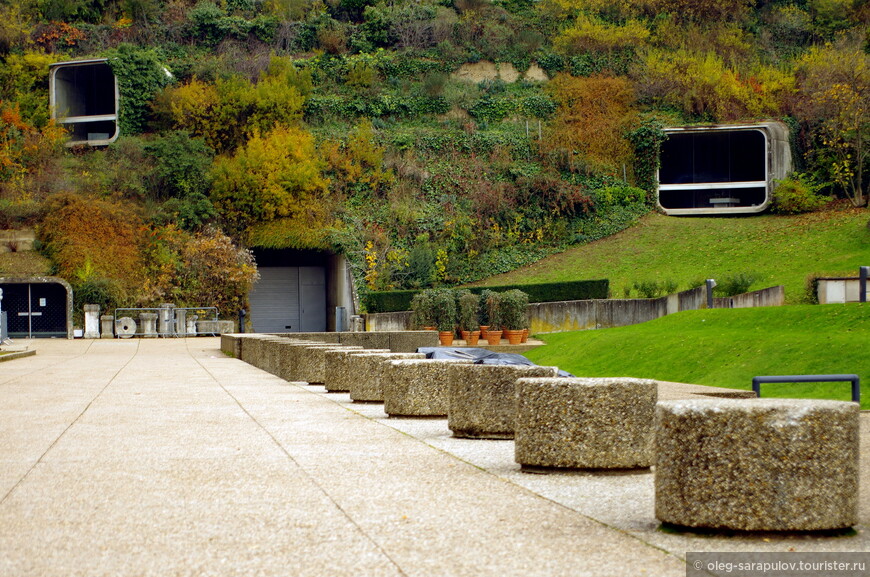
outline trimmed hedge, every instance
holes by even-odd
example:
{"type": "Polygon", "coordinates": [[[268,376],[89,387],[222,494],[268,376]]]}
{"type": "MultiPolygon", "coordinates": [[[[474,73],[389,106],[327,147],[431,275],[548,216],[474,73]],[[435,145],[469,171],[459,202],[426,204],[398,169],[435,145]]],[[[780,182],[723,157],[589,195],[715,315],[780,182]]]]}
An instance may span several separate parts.
{"type": "MultiPolygon", "coordinates": [[[[501,292],[518,288],[528,294],[530,303],[578,300],[603,299],[608,298],[609,282],[606,278],[601,280],[585,280],[569,282],[531,284],[527,285],[511,285],[480,287],[467,287],[470,291],[477,294],[486,289],[501,292]]],[[[378,313],[404,311],[410,310],[411,300],[418,290],[402,290],[398,291],[370,292],[363,297],[364,308],[369,313],[378,313]]]]}
{"type": "Polygon", "coordinates": [[[552,283],[544,283],[524,285],[508,285],[477,287],[470,287],[469,290],[476,293],[486,289],[498,292],[502,292],[515,289],[521,290],[529,295],[529,303],[535,303],[599,299],[607,299],[609,292],[609,279],[587,280],[552,283]]]}
{"type": "Polygon", "coordinates": [[[368,313],[379,313],[403,311],[411,310],[411,299],[420,291],[416,290],[400,290],[396,291],[375,291],[369,292],[362,297],[363,307],[368,313]]]}

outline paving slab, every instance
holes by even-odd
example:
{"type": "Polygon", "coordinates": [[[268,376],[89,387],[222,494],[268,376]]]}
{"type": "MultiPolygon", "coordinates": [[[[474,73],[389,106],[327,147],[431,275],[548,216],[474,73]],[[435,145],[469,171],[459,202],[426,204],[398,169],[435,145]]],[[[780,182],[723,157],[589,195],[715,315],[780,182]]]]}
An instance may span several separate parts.
{"type": "MultiPolygon", "coordinates": [[[[352,404],[349,395],[283,380],[221,353],[217,337],[99,341],[30,341],[38,355],[4,364],[0,383],[0,575],[142,575],[483,576],[684,575],[686,551],[734,550],[869,551],[866,487],[863,483],[861,522],[855,535],[837,538],[703,537],[662,532],[653,518],[652,474],[525,474],[513,461],[513,442],[451,438],[446,419],[387,418],[382,405],[352,404]]],[[[867,441],[867,422],[862,415],[862,440],[867,441]]]]}

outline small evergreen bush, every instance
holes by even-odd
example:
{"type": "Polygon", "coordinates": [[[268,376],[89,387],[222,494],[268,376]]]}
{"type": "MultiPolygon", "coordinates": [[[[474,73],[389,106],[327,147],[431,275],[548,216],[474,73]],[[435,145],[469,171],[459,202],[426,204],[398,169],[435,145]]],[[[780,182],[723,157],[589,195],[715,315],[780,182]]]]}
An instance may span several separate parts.
{"type": "Polygon", "coordinates": [[[784,179],[777,181],[773,193],[773,201],[772,212],[779,214],[798,214],[815,211],[824,206],[827,200],[824,196],[818,194],[820,186],[812,182],[808,176],[800,174],[795,174],[784,179]]]}

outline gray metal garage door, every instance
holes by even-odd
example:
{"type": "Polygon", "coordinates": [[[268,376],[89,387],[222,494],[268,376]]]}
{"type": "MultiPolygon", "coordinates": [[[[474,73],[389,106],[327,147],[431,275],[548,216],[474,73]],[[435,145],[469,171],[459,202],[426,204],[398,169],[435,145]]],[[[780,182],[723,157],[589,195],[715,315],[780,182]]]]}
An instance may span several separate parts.
{"type": "Polygon", "coordinates": [[[321,332],[326,330],[326,300],[325,269],[321,267],[260,267],[260,278],[249,295],[251,310],[251,320],[256,333],[302,332],[321,332]]]}

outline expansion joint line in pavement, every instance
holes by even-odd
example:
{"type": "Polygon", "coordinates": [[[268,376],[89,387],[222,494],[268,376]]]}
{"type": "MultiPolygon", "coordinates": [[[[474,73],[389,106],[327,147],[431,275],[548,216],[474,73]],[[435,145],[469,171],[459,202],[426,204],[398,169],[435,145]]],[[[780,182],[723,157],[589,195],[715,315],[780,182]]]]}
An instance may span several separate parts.
{"type": "MultiPolygon", "coordinates": [[[[87,404],[82,410],[58,436],[54,440],[27,471],[0,499],[1,506],[12,494],[29,476],[64,436],[81,418],[90,408],[93,404],[129,365],[137,355],[139,350],[139,344],[137,340],[136,350],[130,357],[112,376],[100,390],[87,404]]],[[[84,353],[63,361],[58,364],[79,358],[85,355],[90,348],[90,344],[84,353]]]]}
{"type": "MultiPolygon", "coordinates": [[[[191,354],[191,356],[209,376],[233,401],[272,441],[278,448],[308,479],[365,538],[394,566],[400,575],[407,577],[407,575],[401,567],[392,557],[364,528],[360,526],[320,483],[310,475],[269,430],[253,415],[245,407],[197,357],[191,354]]],[[[189,345],[186,345],[189,353],[189,345]]]]}
{"type": "Polygon", "coordinates": [[[586,519],[637,541],[666,555],[675,557],[685,562],[685,560],[654,543],[643,539],[638,535],[606,522],[578,511],[548,496],[537,493],[526,487],[483,466],[477,464],[432,443],[424,439],[417,438],[407,432],[393,426],[383,419],[375,418],[331,399],[323,393],[312,393],[318,394],[349,411],[378,425],[388,428],[429,447],[439,452],[478,470],[485,474],[514,487],[518,490],[525,492],[550,503],[560,508],[568,510],[586,519]]]}

